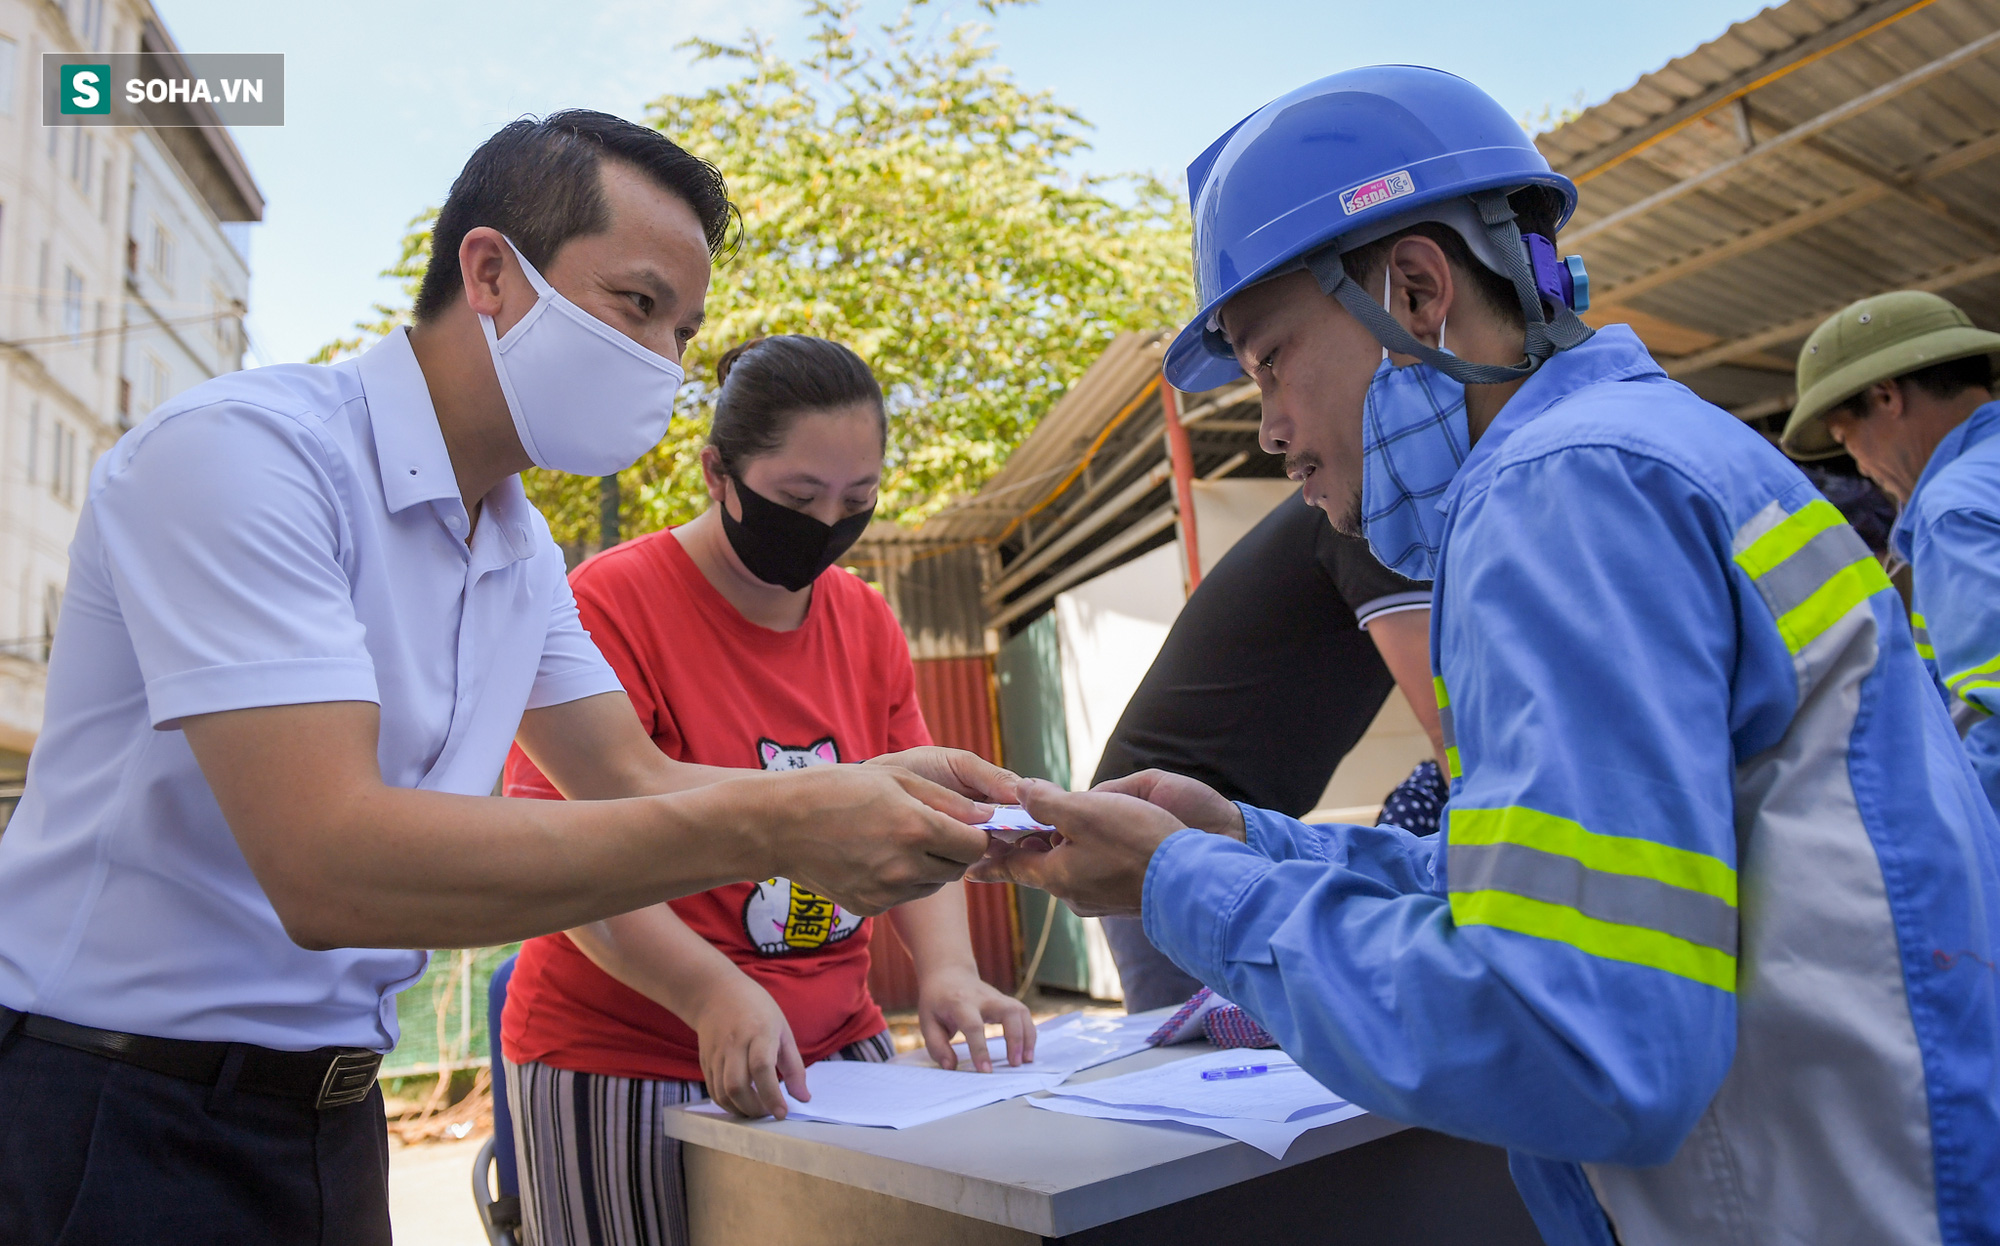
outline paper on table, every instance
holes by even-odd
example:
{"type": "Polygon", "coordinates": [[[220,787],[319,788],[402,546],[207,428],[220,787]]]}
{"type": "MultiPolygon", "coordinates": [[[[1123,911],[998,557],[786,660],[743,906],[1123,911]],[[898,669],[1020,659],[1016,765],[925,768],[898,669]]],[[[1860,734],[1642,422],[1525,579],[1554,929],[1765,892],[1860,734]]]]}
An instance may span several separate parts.
{"type": "Polygon", "coordinates": [[[1054,827],[1038,822],[1019,805],[997,805],[989,821],[979,825],[991,838],[1010,843],[1037,833],[1055,831],[1054,827]]]}
{"type": "MultiPolygon", "coordinates": [[[[823,1061],[806,1070],[811,1102],[801,1102],[786,1094],[789,1118],[885,1128],[908,1128],[1053,1086],[1061,1080],[1062,1074],[952,1072],[933,1067],[853,1061],[823,1061]]],[[[728,1111],[709,1101],[687,1110],[728,1117],[728,1111]]]]}
{"type": "MultiPolygon", "coordinates": [[[[1007,1066],[1004,1037],[995,1036],[986,1039],[995,1072],[1053,1074],[1064,1076],[1148,1049],[1146,1040],[1158,1019],[1086,1014],[1074,1011],[1038,1025],[1034,1061],[1018,1066],[1007,1066]]],[[[896,1058],[897,1062],[935,1068],[922,1049],[896,1058]]],[[[968,1067],[969,1053],[966,1042],[953,1044],[962,1068],[968,1067]]]]}
{"type": "Polygon", "coordinates": [[[1317,1082],[1283,1052],[1226,1049],[1136,1072],[1053,1090],[1056,1095],[1127,1108],[1165,1108],[1211,1116],[1285,1122],[1307,1110],[1337,1105],[1346,1102],[1317,1082]],[[1206,1080],[1202,1072],[1247,1064],[1268,1065],[1269,1073],[1239,1078],[1206,1080]]]}
{"type": "Polygon", "coordinates": [[[1250,1118],[1217,1117],[1159,1107],[1135,1108],[1110,1105],[1077,1098],[1051,1096],[1026,1100],[1034,1107],[1085,1117],[1163,1123],[1210,1131],[1241,1141],[1281,1160],[1298,1137],[1309,1131],[1363,1114],[1363,1109],[1347,1103],[1312,1108],[1291,1121],[1275,1122],[1250,1118]]]}

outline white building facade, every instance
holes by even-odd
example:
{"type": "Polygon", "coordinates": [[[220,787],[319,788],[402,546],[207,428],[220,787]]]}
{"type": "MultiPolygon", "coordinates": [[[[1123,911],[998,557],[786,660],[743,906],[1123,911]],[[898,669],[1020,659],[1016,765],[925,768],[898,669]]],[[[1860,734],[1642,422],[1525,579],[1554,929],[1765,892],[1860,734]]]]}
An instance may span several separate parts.
{"type": "Polygon", "coordinates": [[[0,0],[0,826],[4,826],[40,726],[47,653],[67,577],[67,552],[91,465],[125,429],[171,395],[243,363],[242,317],[248,300],[247,228],[262,216],[262,198],[225,128],[45,127],[40,122],[41,58],[44,53],[176,52],[154,8],[143,0],[0,0]]]}

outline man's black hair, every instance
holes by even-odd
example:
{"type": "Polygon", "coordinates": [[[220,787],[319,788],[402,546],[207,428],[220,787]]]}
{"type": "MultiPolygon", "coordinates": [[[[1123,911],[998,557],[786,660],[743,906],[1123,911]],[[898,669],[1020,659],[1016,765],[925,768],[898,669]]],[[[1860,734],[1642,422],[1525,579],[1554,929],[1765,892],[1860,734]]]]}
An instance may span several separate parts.
{"type": "Polygon", "coordinates": [[[506,235],[537,269],[545,270],[562,244],[609,228],[610,215],[602,185],[601,166],[606,158],[624,162],[685,201],[700,219],[711,256],[720,255],[738,216],[720,171],[652,129],[605,113],[572,108],[539,120],[525,117],[502,128],[474,152],[453,184],[433,228],[432,253],[413,306],[416,321],[425,322],[445,311],[460,295],[463,283],[457,251],[470,229],[486,225],[506,235]]]}
{"type": "MultiPolygon", "coordinates": [[[[1514,327],[1524,327],[1519,297],[1510,279],[1485,266],[1453,227],[1437,222],[1422,222],[1343,254],[1341,264],[1349,277],[1367,288],[1380,285],[1375,279],[1397,241],[1412,235],[1421,235],[1436,242],[1454,268],[1470,275],[1484,303],[1514,327]]],[[[1554,243],[1563,203],[1559,195],[1543,187],[1527,187],[1510,195],[1509,202],[1516,212],[1518,228],[1522,234],[1539,233],[1554,243]]]]}
{"type": "MultiPolygon", "coordinates": [[[[1942,362],[1893,378],[1898,385],[1917,389],[1936,399],[1943,400],[1953,398],[1969,389],[1993,390],[1994,370],[1991,356],[1980,354],[1942,362]]],[[[1827,413],[1841,412],[1853,418],[1863,418],[1869,413],[1864,390],[1829,409],[1827,413]]]]}

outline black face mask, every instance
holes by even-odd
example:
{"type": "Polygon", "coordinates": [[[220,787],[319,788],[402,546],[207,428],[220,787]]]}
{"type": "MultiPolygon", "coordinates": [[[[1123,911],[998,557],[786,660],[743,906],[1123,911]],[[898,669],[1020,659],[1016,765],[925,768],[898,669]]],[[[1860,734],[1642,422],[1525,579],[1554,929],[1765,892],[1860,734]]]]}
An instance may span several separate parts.
{"type": "Polygon", "coordinates": [[[732,478],[742,511],[741,521],[730,515],[726,505],[721,507],[722,521],[728,541],[748,571],[762,581],[796,592],[809,586],[859,539],[873,517],[875,507],[828,525],[803,512],[777,504],[749,489],[739,478],[732,478]]]}

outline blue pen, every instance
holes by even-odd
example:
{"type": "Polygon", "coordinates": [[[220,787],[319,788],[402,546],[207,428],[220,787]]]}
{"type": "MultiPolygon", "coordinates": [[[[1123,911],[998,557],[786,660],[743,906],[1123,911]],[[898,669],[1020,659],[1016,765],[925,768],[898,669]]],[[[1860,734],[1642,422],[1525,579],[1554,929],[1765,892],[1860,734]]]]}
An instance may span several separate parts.
{"type": "Polygon", "coordinates": [[[1248,1065],[1202,1071],[1201,1076],[1203,1080],[1219,1080],[1240,1078],[1265,1074],[1270,1071],[1268,1065],[1260,1064],[1256,1065],[1248,1065]]]}

